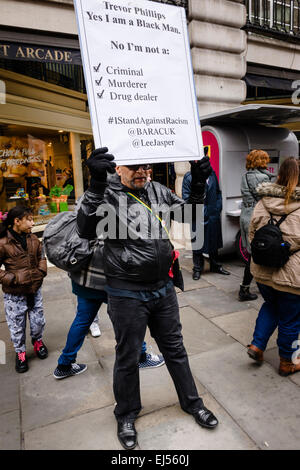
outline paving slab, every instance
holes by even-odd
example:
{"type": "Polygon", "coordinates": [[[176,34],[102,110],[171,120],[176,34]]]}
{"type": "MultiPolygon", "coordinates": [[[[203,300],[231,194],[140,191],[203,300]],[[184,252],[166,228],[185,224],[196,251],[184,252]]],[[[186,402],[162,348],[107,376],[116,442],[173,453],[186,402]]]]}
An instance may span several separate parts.
{"type": "MultiPolygon", "coordinates": [[[[115,337],[113,329],[109,329],[105,330],[101,330],[102,332],[101,336],[96,338],[94,338],[89,335],[93,347],[97,358],[101,360],[101,357],[108,356],[106,355],[110,356],[114,350],[116,344],[115,337]]],[[[100,330],[101,328],[101,320],[100,322],[100,330]]]]}
{"type": "Polygon", "coordinates": [[[209,287],[210,285],[208,282],[201,277],[198,281],[193,280],[192,275],[192,273],[184,269],[182,269],[182,273],[184,282],[184,292],[205,287],[209,287]]]}
{"type": "Polygon", "coordinates": [[[42,290],[43,298],[44,302],[45,302],[57,299],[69,298],[72,293],[71,281],[67,274],[63,271],[50,268],[48,270],[48,274],[43,283],[42,290]]]}
{"type": "Polygon", "coordinates": [[[46,323],[44,337],[47,347],[51,349],[63,348],[65,344],[67,335],[70,327],[75,317],[76,310],[71,294],[69,298],[59,299],[48,301],[44,303],[44,307],[46,323]]]}
{"type": "Polygon", "coordinates": [[[113,406],[108,407],[82,414],[78,416],[31,431],[25,432],[24,436],[25,448],[27,450],[108,450],[124,450],[117,439],[117,425],[113,413],[113,406]]]}
{"type": "MultiPolygon", "coordinates": [[[[221,328],[225,332],[230,334],[231,337],[235,339],[240,343],[246,346],[251,343],[253,338],[253,334],[258,313],[256,309],[248,309],[242,311],[216,317],[211,319],[211,321],[221,328]]],[[[277,330],[275,330],[267,345],[267,349],[276,347],[277,330]]]]}
{"type": "MultiPolygon", "coordinates": [[[[141,370],[140,371],[140,388],[142,408],[140,416],[147,414],[159,409],[178,403],[178,397],[172,380],[165,365],[158,368],[141,370]]],[[[115,359],[114,355],[102,357],[101,360],[101,364],[112,389],[113,377],[113,368],[115,359]]],[[[199,393],[201,396],[205,391],[204,387],[198,382],[197,378],[194,379],[199,393]]],[[[156,352],[158,350],[153,347],[156,352]]]]}
{"type": "MultiPolygon", "coordinates": [[[[28,348],[28,360],[29,370],[25,374],[21,374],[20,379],[21,381],[33,378],[46,377],[53,374],[53,372],[57,365],[58,359],[62,351],[57,349],[56,350],[48,349],[48,356],[45,360],[40,360],[35,354],[31,345],[30,351],[28,348]]],[[[81,348],[78,353],[77,358],[77,362],[82,363],[88,363],[97,362],[98,360],[97,356],[89,338],[87,336],[81,348]]]]}
{"type": "Polygon", "coordinates": [[[249,308],[248,304],[245,302],[240,302],[231,293],[226,293],[212,286],[198,290],[186,292],[182,294],[182,301],[188,302],[188,305],[192,307],[207,318],[210,318],[236,311],[245,310],[249,308]]]}
{"type": "Polygon", "coordinates": [[[279,376],[272,366],[266,363],[260,366],[249,359],[242,345],[236,343],[220,348],[217,355],[213,350],[199,355],[199,361],[193,364],[193,371],[199,380],[238,424],[260,448],[273,450],[278,449],[284,450],[299,449],[299,436],[300,400],[299,387],[291,381],[279,376]],[[220,367],[220,357],[222,359],[220,367]]]}
{"type": "Polygon", "coordinates": [[[15,370],[15,352],[6,354],[6,364],[1,364],[0,367],[1,380],[0,393],[0,415],[14,410],[19,410],[19,383],[20,375],[15,370]]]}
{"type": "Polygon", "coordinates": [[[211,430],[200,427],[195,421],[193,417],[184,413],[178,405],[172,406],[141,417],[137,420],[136,425],[138,433],[138,441],[141,450],[233,450],[253,450],[257,447],[251,440],[226,412],[213,398],[210,394],[203,395],[205,405],[214,412],[220,422],[217,428],[211,430]]]}
{"type": "Polygon", "coordinates": [[[183,307],[188,306],[188,302],[184,295],[180,292],[181,293],[177,293],[177,296],[179,308],[183,307]]]}
{"type": "Polygon", "coordinates": [[[11,341],[10,334],[6,321],[0,323],[0,340],[4,342],[5,346],[6,354],[10,353],[15,351],[13,345],[11,341]]]}
{"type": "MultiPolygon", "coordinates": [[[[224,275],[215,273],[207,272],[202,275],[202,278],[210,284],[226,292],[230,292],[234,293],[236,297],[238,296],[239,288],[242,281],[242,277],[236,276],[233,272],[229,275],[224,275]]],[[[225,269],[227,269],[230,273],[230,267],[228,264],[225,269]]]]}
{"type": "Polygon", "coordinates": [[[17,410],[0,415],[0,450],[21,450],[21,437],[20,418],[20,414],[19,410],[17,410]]]}
{"type": "Polygon", "coordinates": [[[197,354],[212,349],[216,350],[223,345],[232,343],[233,341],[229,336],[200,314],[194,309],[190,307],[184,307],[180,309],[180,314],[184,344],[188,354],[189,355],[197,354]]]}
{"type": "MultiPolygon", "coordinates": [[[[279,356],[279,352],[277,347],[268,349],[264,354],[264,357],[266,361],[272,365],[275,370],[278,370],[280,361],[279,356]]],[[[288,376],[289,377],[285,378],[293,382],[299,386],[300,386],[300,372],[298,372],[288,376]]]]}
{"type": "Polygon", "coordinates": [[[71,417],[94,409],[98,409],[113,404],[114,402],[111,386],[106,379],[98,363],[88,364],[88,370],[79,376],[67,378],[62,380],[57,380],[51,375],[45,376],[42,381],[39,377],[23,378],[21,387],[22,421],[24,431],[42,427],[51,423],[63,421],[71,417]]]}

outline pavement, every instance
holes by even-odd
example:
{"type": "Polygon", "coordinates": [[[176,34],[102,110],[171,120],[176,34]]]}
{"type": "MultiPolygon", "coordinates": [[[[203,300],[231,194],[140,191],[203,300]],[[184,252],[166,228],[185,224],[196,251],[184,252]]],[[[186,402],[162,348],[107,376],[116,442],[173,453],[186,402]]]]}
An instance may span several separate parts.
{"type": "MultiPolygon", "coordinates": [[[[202,429],[192,418],[180,409],[173,384],[165,366],[140,372],[143,408],[136,422],[139,444],[136,450],[284,450],[299,449],[300,373],[283,379],[277,372],[279,362],[275,334],[270,340],[263,365],[259,366],[246,355],[246,347],[251,340],[257,314],[262,302],[261,297],[251,302],[238,302],[237,295],[243,272],[243,265],[234,258],[223,259],[223,266],[232,273],[228,277],[206,271],[198,282],[192,280],[192,252],[182,251],[181,264],[185,282],[185,293],[178,293],[185,347],[188,353],[191,367],[199,393],[205,404],[219,418],[219,426],[213,430],[202,429]]],[[[88,370],[79,376],[57,381],[52,375],[65,342],[69,327],[74,317],[76,298],[72,294],[67,274],[52,266],[43,286],[46,326],[44,339],[49,351],[49,357],[42,361],[34,355],[27,326],[27,348],[30,368],[27,373],[17,374],[14,369],[15,357],[3,311],[3,301],[0,308],[0,346],[2,350],[0,369],[0,450],[123,450],[116,436],[116,423],[113,412],[115,402],[112,390],[112,377],[115,341],[112,326],[104,305],[100,311],[101,338],[93,338],[88,334],[76,361],[88,364],[88,370]]],[[[146,341],[157,352],[156,344],[147,331],[146,341]]],[[[253,282],[253,292],[258,292],[253,282]]]]}

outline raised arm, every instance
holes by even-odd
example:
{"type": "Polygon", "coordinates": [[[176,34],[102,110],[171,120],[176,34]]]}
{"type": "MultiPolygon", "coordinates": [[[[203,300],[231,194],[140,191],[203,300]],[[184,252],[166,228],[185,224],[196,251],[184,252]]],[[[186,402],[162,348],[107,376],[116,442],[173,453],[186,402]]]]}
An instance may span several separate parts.
{"type": "Polygon", "coordinates": [[[107,186],[107,173],[114,173],[116,164],[113,162],[114,158],[113,155],[107,153],[109,149],[105,148],[96,149],[87,161],[87,165],[89,169],[91,176],[90,186],[84,195],[81,201],[77,216],[77,229],[81,238],[94,239],[96,236],[96,228],[99,218],[96,214],[98,208],[103,202],[104,193],[107,186]]]}

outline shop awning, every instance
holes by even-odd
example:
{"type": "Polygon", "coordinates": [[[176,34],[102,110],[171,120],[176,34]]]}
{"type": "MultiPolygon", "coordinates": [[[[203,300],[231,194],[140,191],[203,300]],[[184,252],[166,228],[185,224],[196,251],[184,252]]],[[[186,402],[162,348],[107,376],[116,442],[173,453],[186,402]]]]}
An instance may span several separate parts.
{"type": "Polygon", "coordinates": [[[207,125],[214,125],[219,124],[234,125],[246,124],[253,125],[257,124],[272,125],[282,125],[295,122],[300,121],[300,107],[260,104],[251,104],[225,110],[220,112],[207,115],[200,118],[202,126],[207,125]]]}
{"type": "Polygon", "coordinates": [[[293,80],[291,80],[266,76],[250,74],[247,74],[244,79],[247,85],[254,87],[274,89],[279,90],[290,91],[292,92],[293,90],[292,86],[293,80]]]}

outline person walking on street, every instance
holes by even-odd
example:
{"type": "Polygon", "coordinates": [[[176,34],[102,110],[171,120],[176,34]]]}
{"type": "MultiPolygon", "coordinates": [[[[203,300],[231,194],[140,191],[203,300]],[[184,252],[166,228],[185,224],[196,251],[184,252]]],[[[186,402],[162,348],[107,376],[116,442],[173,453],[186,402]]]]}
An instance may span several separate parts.
{"type": "MultiPolygon", "coordinates": [[[[229,275],[230,273],[222,267],[222,266],[218,261],[218,249],[222,248],[223,244],[221,222],[222,200],[222,195],[216,174],[213,170],[206,182],[206,190],[204,204],[204,244],[201,249],[193,248],[193,239],[192,242],[193,264],[193,280],[199,280],[203,271],[204,265],[204,258],[203,254],[208,254],[210,265],[210,271],[224,275],[229,275]]],[[[184,177],[182,187],[182,196],[185,201],[188,201],[191,193],[191,187],[192,177],[191,172],[187,172],[184,177]]],[[[193,219],[191,228],[193,233],[195,233],[197,238],[197,231],[201,228],[197,226],[195,219],[194,221],[193,219]]],[[[195,162],[191,162],[191,166],[195,165],[195,162]]]]}
{"type": "Polygon", "coordinates": [[[280,362],[279,373],[282,377],[300,371],[300,360],[298,356],[300,325],[300,187],[298,162],[292,157],[286,159],[281,165],[276,183],[266,182],[259,185],[256,190],[261,199],[254,208],[249,230],[249,240],[252,241],[256,232],[270,222],[270,216],[280,224],[280,228],[284,242],[290,244],[290,255],[288,260],[280,269],[251,262],[251,271],[263,297],[264,301],[257,318],[252,342],[247,351],[249,356],[261,365],[263,361],[263,353],[266,348],[269,339],[278,326],[278,333],[277,343],[279,350],[280,362]]]}
{"type": "MultiPolygon", "coordinates": [[[[173,248],[167,234],[167,227],[163,220],[171,212],[182,211],[185,203],[167,188],[155,182],[147,182],[148,165],[115,166],[114,157],[108,153],[108,148],[96,149],[87,162],[91,173],[90,187],[85,194],[77,216],[78,234],[91,240],[95,236],[96,226],[100,233],[104,226],[108,226],[108,233],[104,240],[104,270],[107,280],[108,304],[108,313],[113,324],[117,344],[113,383],[116,405],[114,412],[118,425],[118,437],[124,449],[133,449],[137,444],[137,435],[134,423],[141,409],[138,361],[147,325],[163,356],[174,383],[182,409],[193,416],[199,425],[209,428],[217,427],[218,422],[213,413],[206,408],[198,394],[190,369],[182,338],[178,304],[173,282],[169,275],[174,257],[173,248]],[[116,172],[107,182],[107,172],[114,173],[116,168],[116,172]],[[125,238],[122,232],[125,227],[128,231],[125,238]],[[112,229],[116,226],[116,232],[112,229]]],[[[203,159],[193,170],[192,192],[189,202],[198,203],[203,201],[206,180],[211,171],[208,159],[203,159]]]]}
{"type": "Polygon", "coordinates": [[[5,269],[0,269],[0,281],[4,295],[4,304],[6,319],[14,348],[16,352],[16,363],[15,368],[18,373],[25,373],[28,369],[28,363],[26,355],[26,320],[28,315],[30,326],[30,333],[35,353],[41,359],[47,358],[48,350],[42,340],[45,324],[41,288],[43,280],[47,273],[47,264],[42,249],[42,245],[37,236],[31,233],[34,223],[32,209],[22,206],[11,208],[4,223],[4,229],[0,235],[0,267],[3,263],[5,269]]]}
{"type": "Polygon", "coordinates": [[[267,171],[267,166],[270,161],[268,153],[262,150],[252,150],[248,155],[246,159],[246,166],[247,172],[243,175],[241,183],[241,192],[243,200],[241,208],[240,223],[242,242],[242,246],[248,251],[248,259],[245,266],[242,284],[240,284],[239,297],[239,301],[249,301],[257,299],[257,295],[250,292],[250,287],[253,277],[250,271],[251,255],[251,249],[248,234],[251,217],[254,207],[261,197],[256,190],[257,186],[262,183],[271,181],[272,175],[267,171]]]}

